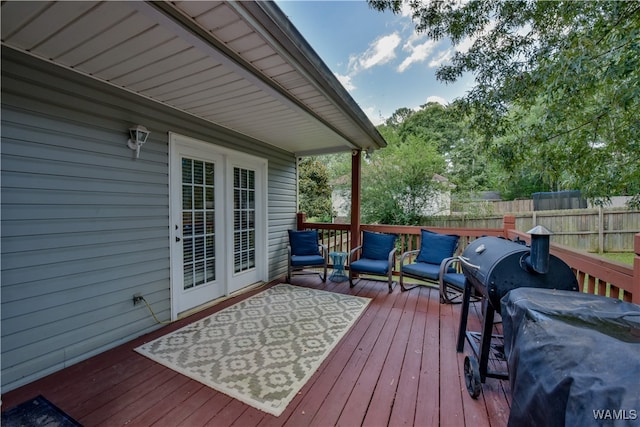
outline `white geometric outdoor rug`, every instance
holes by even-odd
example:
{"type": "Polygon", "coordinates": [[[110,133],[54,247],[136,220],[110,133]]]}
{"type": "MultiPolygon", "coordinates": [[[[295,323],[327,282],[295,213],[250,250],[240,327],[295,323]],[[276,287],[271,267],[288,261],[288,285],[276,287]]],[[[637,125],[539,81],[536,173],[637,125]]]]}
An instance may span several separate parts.
{"type": "Polygon", "coordinates": [[[287,284],[279,284],[205,318],[136,348],[138,352],[159,363],[267,413],[279,416],[331,351],[364,311],[371,299],[294,286],[287,284]]]}

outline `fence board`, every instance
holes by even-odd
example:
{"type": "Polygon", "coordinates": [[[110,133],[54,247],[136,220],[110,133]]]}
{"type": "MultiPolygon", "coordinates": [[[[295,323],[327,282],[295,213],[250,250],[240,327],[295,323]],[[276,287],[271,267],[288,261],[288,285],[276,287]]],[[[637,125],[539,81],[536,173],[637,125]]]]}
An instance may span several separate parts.
{"type": "MultiPolygon", "coordinates": [[[[616,209],[572,209],[574,210],[522,212],[514,215],[516,219],[516,229],[525,232],[537,225],[543,225],[554,233],[550,240],[554,243],[588,252],[632,252],[634,247],[634,235],[640,232],[640,211],[636,211],[616,209]]],[[[430,227],[457,228],[501,228],[503,216],[492,215],[481,218],[455,217],[439,218],[428,218],[424,226],[430,227]]]]}

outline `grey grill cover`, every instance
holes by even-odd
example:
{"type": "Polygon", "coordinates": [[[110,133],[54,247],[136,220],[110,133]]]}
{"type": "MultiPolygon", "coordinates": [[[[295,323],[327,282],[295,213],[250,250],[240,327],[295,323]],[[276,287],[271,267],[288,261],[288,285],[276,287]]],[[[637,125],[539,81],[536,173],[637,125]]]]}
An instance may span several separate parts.
{"type": "Polygon", "coordinates": [[[615,299],[576,292],[529,288],[519,288],[510,291],[502,300],[502,316],[512,398],[509,426],[515,427],[532,426],[640,426],[640,306],[615,299]]]}

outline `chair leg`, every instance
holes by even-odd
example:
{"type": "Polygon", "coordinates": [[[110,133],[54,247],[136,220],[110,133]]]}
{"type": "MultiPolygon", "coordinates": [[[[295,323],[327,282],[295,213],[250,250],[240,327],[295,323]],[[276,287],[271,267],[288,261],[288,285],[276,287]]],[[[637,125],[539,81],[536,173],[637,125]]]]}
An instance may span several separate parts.
{"type": "Polygon", "coordinates": [[[439,284],[440,302],[442,304],[451,304],[453,303],[449,298],[447,286],[446,281],[445,283],[441,276],[439,280],[439,284]]]}
{"type": "Polygon", "coordinates": [[[349,270],[349,278],[350,288],[352,288],[356,285],[353,282],[353,275],[352,270],[349,270]]]}
{"type": "Polygon", "coordinates": [[[403,275],[402,268],[399,273],[399,284],[401,289],[401,293],[402,292],[409,290],[404,287],[403,279],[403,275]]]}
{"type": "Polygon", "coordinates": [[[392,293],[393,289],[393,271],[390,271],[389,275],[388,280],[389,293],[392,293]]]}
{"type": "Polygon", "coordinates": [[[325,283],[327,278],[327,265],[325,262],[324,267],[324,275],[322,277],[322,282],[325,283]]]}
{"type": "Polygon", "coordinates": [[[410,287],[406,287],[404,284],[404,275],[402,271],[400,271],[399,276],[400,274],[399,283],[401,290],[401,292],[405,292],[413,289],[419,286],[420,285],[416,284],[410,287]]]}

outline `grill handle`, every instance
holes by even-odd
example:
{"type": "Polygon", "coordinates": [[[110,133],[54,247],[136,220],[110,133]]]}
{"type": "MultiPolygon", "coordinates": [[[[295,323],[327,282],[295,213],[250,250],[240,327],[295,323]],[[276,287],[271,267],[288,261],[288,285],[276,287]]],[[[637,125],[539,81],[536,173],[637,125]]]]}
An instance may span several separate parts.
{"type": "Polygon", "coordinates": [[[459,255],[458,257],[463,264],[468,267],[473,269],[478,270],[480,269],[480,266],[473,264],[469,261],[469,258],[459,255]]]}

